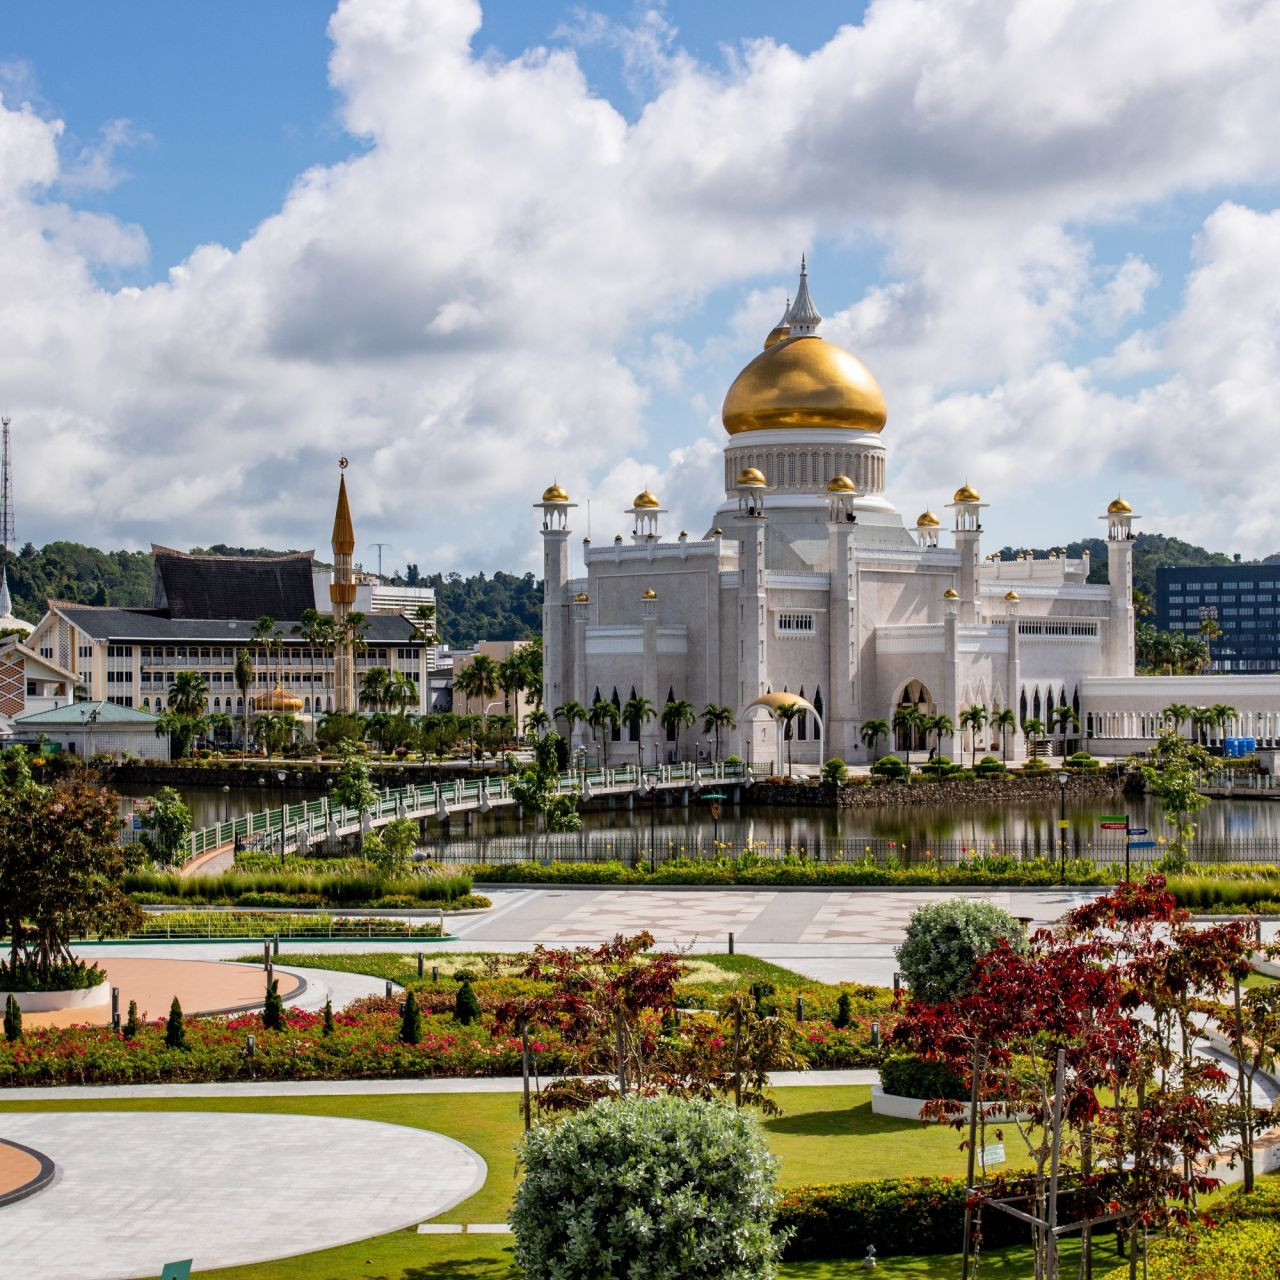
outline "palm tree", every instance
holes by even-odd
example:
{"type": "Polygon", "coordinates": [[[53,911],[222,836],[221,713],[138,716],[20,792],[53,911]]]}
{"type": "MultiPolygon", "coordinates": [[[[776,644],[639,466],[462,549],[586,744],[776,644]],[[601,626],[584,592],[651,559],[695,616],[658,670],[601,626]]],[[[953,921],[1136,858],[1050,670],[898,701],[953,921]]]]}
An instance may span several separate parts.
{"type": "Polygon", "coordinates": [[[551,719],[545,711],[540,708],[529,713],[525,720],[525,730],[542,737],[550,727],[551,719]]]}
{"type": "Polygon", "coordinates": [[[566,724],[567,730],[565,737],[567,741],[572,741],[575,726],[579,723],[588,722],[589,718],[589,710],[576,700],[569,700],[554,709],[552,720],[557,721],[563,720],[566,724]]]}
{"type": "Polygon", "coordinates": [[[642,731],[645,724],[654,719],[657,713],[651,701],[643,695],[633,694],[622,708],[621,717],[636,738],[638,765],[643,771],[643,754],[642,731]]]}
{"type": "Polygon", "coordinates": [[[860,737],[863,743],[871,752],[873,765],[878,757],[877,749],[879,740],[888,738],[891,731],[890,723],[883,719],[870,719],[863,722],[860,731],[860,737]]]}
{"type": "Polygon", "coordinates": [[[663,728],[669,735],[674,735],[677,749],[677,755],[679,758],[680,734],[681,730],[696,723],[697,715],[693,704],[687,700],[670,700],[664,706],[659,719],[663,728]]]}
{"type": "Polygon", "coordinates": [[[1174,703],[1167,706],[1161,711],[1161,719],[1174,725],[1175,731],[1181,734],[1181,728],[1182,724],[1191,720],[1193,713],[1191,708],[1187,705],[1174,703]]]}
{"type": "Polygon", "coordinates": [[[804,708],[797,702],[787,702],[778,705],[774,712],[776,720],[783,724],[783,736],[787,746],[787,763],[788,777],[792,772],[792,744],[795,721],[804,713],[804,708]]]}
{"type": "MultiPolygon", "coordinates": [[[[585,718],[590,726],[601,735],[602,759],[602,767],[607,770],[607,750],[608,740],[621,723],[621,716],[618,708],[611,700],[597,699],[592,705],[585,718]]],[[[565,704],[566,707],[576,704],[565,704]]]]}
{"type": "Polygon", "coordinates": [[[510,716],[512,694],[516,694],[516,724],[517,736],[519,729],[519,695],[524,687],[525,677],[524,663],[514,652],[497,665],[497,683],[503,694],[504,702],[504,713],[510,716]]]}
{"type": "Polygon", "coordinates": [[[990,722],[993,728],[999,729],[1001,740],[1002,759],[1007,761],[1008,741],[1008,734],[1017,729],[1017,718],[1014,709],[1007,707],[993,714],[990,722]]]}
{"type": "Polygon", "coordinates": [[[419,699],[418,683],[406,672],[397,670],[390,673],[388,688],[389,701],[399,705],[401,720],[406,719],[408,706],[417,703],[419,699]]]}
{"type": "Polygon", "coordinates": [[[372,667],[362,678],[359,689],[359,700],[361,704],[371,707],[376,711],[383,710],[391,701],[392,674],[386,667],[372,667]]]}
{"type": "Polygon", "coordinates": [[[499,672],[498,665],[493,658],[479,653],[472,661],[470,667],[476,673],[473,677],[475,684],[475,692],[482,702],[482,714],[487,714],[487,703],[496,696],[499,686],[499,672]]]}
{"type": "Polygon", "coordinates": [[[924,717],[921,726],[924,732],[926,748],[928,744],[928,738],[930,734],[935,735],[935,742],[932,754],[940,754],[942,736],[954,736],[954,724],[948,715],[940,713],[930,716],[924,717]]]}
{"type": "Polygon", "coordinates": [[[1062,753],[1064,761],[1067,755],[1066,746],[1066,739],[1069,731],[1078,735],[1080,728],[1079,718],[1070,706],[1064,704],[1053,709],[1050,713],[1049,726],[1051,732],[1061,731],[1064,739],[1062,753]]]}
{"type": "Polygon", "coordinates": [[[721,730],[736,728],[736,718],[733,711],[730,707],[718,704],[708,703],[703,712],[703,732],[714,733],[715,743],[715,758],[718,763],[721,753],[721,730]]]}
{"type": "Polygon", "coordinates": [[[242,719],[242,753],[247,751],[250,702],[250,694],[255,678],[255,671],[250,650],[246,648],[239,652],[235,664],[233,674],[234,681],[240,693],[243,708],[242,719]]]}
{"type": "Polygon", "coordinates": [[[1045,735],[1046,727],[1041,719],[1033,717],[1024,721],[1022,727],[1024,735],[1029,745],[1029,754],[1032,758],[1036,758],[1036,747],[1039,738],[1045,735]]]}
{"type": "Polygon", "coordinates": [[[1206,670],[1211,667],[1211,644],[1222,637],[1224,631],[1215,617],[1205,617],[1199,624],[1198,633],[1205,646],[1205,666],[1206,670]]]}
{"type": "Polygon", "coordinates": [[[208,695],[209,688],[204,676],[197,672],[188,670],[177,673],[173,684],[169,687],[167,695],[167,707],[178,715],[198,717],[203,715],[208,695]]]}
{"type": "Polygon", "coordinates": [[[410,620],[414,628],[414,638],[429,646],[434,645],[439,641],[436,610],[435,604],[422,603],[415,608],[410,620]]]}
{"type": "Polygon", "coordinates": [[[1212,708],[1216,718],[1216,722],[1224,737],[1227,736],[1227,730],[1229,725],[1238,720],[1239,716],[1237,709],[1229,704],[1215,704],[1212,708]]]}
{"type": "Polygon", "coordinates": [[[472,663],[455,672],[453,680],[454,693],[461,693],[464,698],[464,714],[469,716],[471,699],[478,694],[478,676],[472,663]]]}
{"type": "Polygon", "coordinates": [[[960,717],[961,728],[968,728],[971,732],[971,768],[976,762],[976,752],[978,745],[978,735],[989,719],[987,708],[979,704],[972,704],[962,711],[960,717]]]}
{"type": "Polygon", "coordinates": [[[911,752],[916,734],[922,730],[924,718],[919,710],[914,705],[904,705],[895,709],[892,718],[892,728],[904,735],[906,740],[905,751],[907,763],[910,762],[911,752]]]}

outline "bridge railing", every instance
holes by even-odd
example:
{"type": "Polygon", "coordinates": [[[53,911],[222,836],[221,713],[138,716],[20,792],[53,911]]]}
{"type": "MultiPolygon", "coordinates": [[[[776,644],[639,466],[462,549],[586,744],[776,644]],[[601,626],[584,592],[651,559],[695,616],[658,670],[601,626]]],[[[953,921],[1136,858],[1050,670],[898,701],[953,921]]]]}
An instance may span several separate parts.
{"type": "MultiPolygon", "coordinates": [[[[300,804],[284,804],[193,831],[189,838],[190,858],[238,844],[243,848],[297,845],[300,837],[324,836],[362,826],[362,811],[337,804],[327,796],[300,804]]],[[[401,816],[416,817],[513,803],[508,776],[409,785],[382,790],[367,817],[374,827],[401,816]]],[[[696,765],[685,762],[643,771],[633,764],[610,769],[573,771],[560,775],[558,793],[582,792],[584,796],[637,790],[652,779],[660,786],[701,785],[738,780],[744,775],[741,764],[696,765]]]]}

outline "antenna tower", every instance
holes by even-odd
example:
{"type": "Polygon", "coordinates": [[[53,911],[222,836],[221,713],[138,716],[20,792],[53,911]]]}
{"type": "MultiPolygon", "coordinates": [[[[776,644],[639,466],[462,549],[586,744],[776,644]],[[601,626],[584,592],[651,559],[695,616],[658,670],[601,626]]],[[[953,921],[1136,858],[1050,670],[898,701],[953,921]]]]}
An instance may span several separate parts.
{"type": "Polygon", "coordinates": [[[11,550],[15,541],[10,435],[11,418],[4,416],[0,421],[2,429],[2,449],[0,459],[0,552],[11,550]]]}
{"type": "Polygon", "coordinates": [[[377,548],[378,558],[378,569],[377,571],[380,581],[382,577],[382,557],[383,549],[388,547],[392,544],[384,542],[377,542],[370,544],[377,548]]]}

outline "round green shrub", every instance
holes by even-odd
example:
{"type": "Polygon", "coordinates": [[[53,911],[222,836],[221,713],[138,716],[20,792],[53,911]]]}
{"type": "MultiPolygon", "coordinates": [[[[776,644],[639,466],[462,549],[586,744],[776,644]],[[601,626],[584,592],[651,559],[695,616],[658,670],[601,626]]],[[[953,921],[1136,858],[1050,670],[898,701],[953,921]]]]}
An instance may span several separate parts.
{"type": "Polygon", "coordinates": [[[832,757],[823,764],[821,770],[821,782],[830,785],[843,785],[847,778],[848,771],[845,761],[838,757],[832,757]]]}
{"type": "Polygon", "coordinates": [[[1007,767],[1005,763],[993,755],[985,755],[974,766],[974,774],[981,778],[1001,776],[1007,773],[1007,767]]]}
{"type": "Polygon", "coordinates": [[[881,1085],[886,1093],[924,1100],[939,1098],[966,1101],[970,1095],[963,1080],[943,1063],[930,1061],[916,1056],[899,1054],[886,1059],[880,1068],[881,1085]]]}
{"type": "Polygon", "coordinates": [[[1085,751],[1078,751],[1068,758],[1065,763],[1068,769],[1083,771],[1096,770],[1100,767],[1099,762],[1094,756],[1085,751]]]}
{"type": "Polygon", "coordinates": [[[908,922],[903,943],[897,949],[899,966],[914,998],[930,1003],[943,1003],[964,994],[968,989],[974,962],[993,948],[1001,938],[1006,939],[1019,951],[1025,946],[1026,936],[1024,927],[1007,912],[987,902],[973,899],[953,898],[917,908],[908,922]]]}
{"type": "Polygon", "coordinates": [[[900,758],[893,755],[888,755],[877,761],[871,768],[870,772],[874,775],[893,780],[905,778],[910,775],[910,767],[900,758]]]}
{"type": "Polygon", "coordinates": [[[1050,767],[1045,760],[1039,757],[1033,757],[1024,761],[1020,768],[1021,773],[1036,773],[1048,771],[1050,767]]]}
{"type": "Polygon", "coordinates": [[[773,1235],[776,1166],[754,1117],[727,1105],[668,1096],[602,1102],[557,1124],[535,1128],[525,1139],[519,1154],[524,1173],[510,1214],[517,1265],[526,1280],[625,1280],[638,1276],[660,1280],[767,1280],[775,1278],[783,1237],[773,1235]]]}

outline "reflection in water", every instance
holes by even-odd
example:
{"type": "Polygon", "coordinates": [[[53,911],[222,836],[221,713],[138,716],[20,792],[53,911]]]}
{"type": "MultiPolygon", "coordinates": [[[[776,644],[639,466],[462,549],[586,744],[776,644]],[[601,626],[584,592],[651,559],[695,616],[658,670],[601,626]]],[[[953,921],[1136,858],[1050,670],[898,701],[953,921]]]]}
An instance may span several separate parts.
{"type": "MultiPolygon", "coordinates": [[[[920,806],[833,810],[802,807],[735,807],[726,800],[717,829],[704,798],[685,806],[675,794],[661,797],[654,813],[646,799],[637,799],[632,810],[621,800],[614,809],[586,813],[582,837],[556,837],[555,845],[580,856],[647,857],[651,828],[659,855],[709,853],[715,837],[739,850],[752,841],[773,851],[802,850],[810,857],[836,858],[888,853],[906,862],[931,855],[1019,851],[1023,856],[1057,855],[1060,806],[1053,798],[1008,805],[920,806]]],[[[1196,856],[1280,861],[1280,800],[1214,800],[1199,816],[1196,856]]],[[[1127,813],[1134,827],[1146,827],[1155,841],[1173,835],[1148,797],[1067,800],[1068,850],[1077,856],[1123,859],[1123,834],[1098,828],[1102,815],[1127,813]]],[[[426,847],[457,857],[487,849],[494,857],[539,856],[541,839],[531,846],[532,826],[520,823],[512,809],[498,809],[487,815],[473,814],[469,830],[461,816],[452,821],[446,841],[434,819],[426,822],[426,847]]],[[[197,828],[281,802],[282,792],[276,778],[257,786],[256,777],[249,785],[224,792],[218,787],[180,788],[197,828]]],[[[284,795],[291,804],[316,796],[287,786],[284,795]]],[[[1136,856],[1154,861],[1162,853],[1159,847],[1136,856]]]]}

